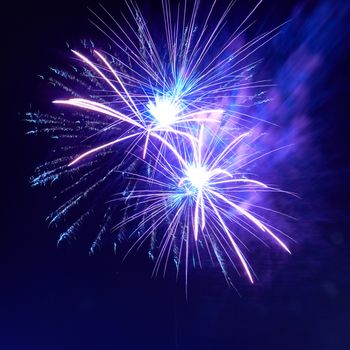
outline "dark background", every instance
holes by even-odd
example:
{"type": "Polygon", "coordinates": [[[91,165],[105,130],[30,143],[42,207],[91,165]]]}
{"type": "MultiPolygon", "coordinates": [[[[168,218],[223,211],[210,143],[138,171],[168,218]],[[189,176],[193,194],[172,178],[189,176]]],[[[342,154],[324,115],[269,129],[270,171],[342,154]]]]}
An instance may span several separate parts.
{"type": "MultiPolygon", "coordinates": [[[[348,78],[349,50],[344,49],[347,40],[342,41],[343,53],[332,60],[323,88],[333,90],[330,96],[312,117],[315,125],[325,124],[318,142],[325,159],[320,170],[320,178],[327,172],[328,187],[316,197],[326,204],[309,231],[300,232],[300,237],[316,237],[312,239],[302,239],[293,256],[274,272],[271,280],[266,285],[250,286],[237,278],[236,284],[241,296],[224,284],[221,276],[205,276],[201,273],[190,278],[189,297],[186,301],[183,285],[177,283],[173,277],[151,279],[152,264],[143,256],[134,256],[123,264],[109,246],[89,257],[87,245],[78,240],[62,247],[57,247],[57,237],[47,226],[45,218],[52,205],[49,190],[30,188],[29,179],[35,167],[46,153],[44,140],[24,136],[28,126],[23,122],[23,114],[30,108],[43,108],[47,105],[41,83],[37,76],[64,52],[64,42],[94,35],[95,31],[88,22],[87,6],[97,6],[95,2],[87,0],[70,1],[64,0],[59,2],[33,1],[11,1],[1,5],[1,55],[5,60],[1,67],[2,169],[2,224],[0,249],[0,349],[213,349],[350,349],[350,243],[347,225],[349,212],[348,159],[349,113],[348,78]]],[[[256,16],[276,25],[290,16],[298,2],[288,0],[282,4],[266,1],[256,16]]],[[[143,6],[147,14],[154,15],[160,9],[149,1],[143,6]]],[[[118,1],[103,1],[107,7],[118,13],[118,1]]],[[[320,2],[309,2],[309,9],[316,8],[320,2]]],[[[248,8],[248,2],[241,1],[242,11],[248,8]]]]}

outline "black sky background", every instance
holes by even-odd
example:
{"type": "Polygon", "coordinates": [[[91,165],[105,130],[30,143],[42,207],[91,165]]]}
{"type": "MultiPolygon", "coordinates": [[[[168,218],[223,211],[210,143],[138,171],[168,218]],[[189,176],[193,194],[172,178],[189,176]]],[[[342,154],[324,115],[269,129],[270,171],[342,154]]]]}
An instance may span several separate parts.
{"type": "MultiPolygon", "coordinates": [[[[2,224],[0,248],[0,349],[153,349],[329,349],[350,349],[350,242],[347,224],[349,212],[349,186],[345,184],[349,177],[348,149],[349,125],[349,104],[347,70],[349,51],[338,60],[332,71],[328,82],[336,92],[333,99],[324,104],[323,111],[317,118],[330,118],[332,127],[325,131],[322,147],[325,153],[337,153],[330,165],[332,191],[324,194],[330,210],[337,213],[337,219],[318,226],[321,241],[314,245],[306,242],[285,264],[284,269],[277,269],[267,286],[250,287],[236,280],[241,296],[224,284],[221,276],[206,276],[200,273],[190,278],[189,297],[186,301],[183,285],[177,283],[173,277],[151,279],[152,264],[144,255],[134,256],[123,263],[108,246],[93,256],[89,256],[87,244],[78,240],[62,247],[57,247],[57,237],[44,221],[52,205],[49,190],[30,188],[29,179],[35,167],[46,154],[45,140],[24,136],[28,126],[23,122],[24,112],[31,108],[45,108],[41,81],[36,77],[62,54],[65,40],[75,40],[95,32],[87,20],[88,15],[87,6],[96,6],[96,2],[86,0],[70,1],[64,0],[59,2],[33,1],[13,1],[1,5],[1,55],[5,60],[1,67],[2,167],[2,224]]],[[[261,19],[267,16],[276,24],[287,18],[297,2],[287,1],[282,5],[268,0],[258,14],[261,19]]],[[[118,14],[118,1],[105,1],[105,5],[118,14]]],[[[148,1],[147,11],[152,15],[159,10],[148,1]]],[[[317,6],[317,2],[310,2],[309,7],[317,6]]],[[[247,4],[242,0],[242,12],[247,4]]]]}

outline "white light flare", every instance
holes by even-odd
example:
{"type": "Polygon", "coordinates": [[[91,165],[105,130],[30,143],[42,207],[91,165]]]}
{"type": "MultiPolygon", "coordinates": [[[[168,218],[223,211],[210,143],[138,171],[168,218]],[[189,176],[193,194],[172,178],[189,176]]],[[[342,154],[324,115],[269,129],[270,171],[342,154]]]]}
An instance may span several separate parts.
{"type": "Polygon", "coordinates": [[[150,101],[147,105],[150,113],[155,119],[156,125],[159,127],[166,127],[170,126],[177,121],[181,109],[178,102],[173,98],[156,96],[154,102],[150,101]]]}
{"type": "Polygon", "coordinates": [[[201,166],[194,166],[196,167],[191,167],[187,169],[185,173],[188,180],[192,187],[193,187],[197,190],[202,190],[208,182],[210,177],[210,174],[205,167],[201,166]]]}

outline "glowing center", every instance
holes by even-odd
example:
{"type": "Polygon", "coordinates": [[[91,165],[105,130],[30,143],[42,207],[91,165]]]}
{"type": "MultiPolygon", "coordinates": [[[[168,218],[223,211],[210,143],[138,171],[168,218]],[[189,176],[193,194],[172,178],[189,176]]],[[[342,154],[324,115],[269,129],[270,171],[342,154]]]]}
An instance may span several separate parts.
{"type": "Polygon", "coordinates": [[[175,122],[180,111],[179,105],[172,98],[164,97],[160,97],[156,96],[155,102],[149,102],[147,106],[151,115],[155,118],[158,125],[163,127],[166,126],[170,126],[174,122],[175,122]]]}
{"type": "Polygon", "coordinates": [[[191,185],[197,189],[202,189],[207,183],[209,179],[209,174],[206,168],[202,167],[190,167],[186,172],[187,177],[191,185]]]}

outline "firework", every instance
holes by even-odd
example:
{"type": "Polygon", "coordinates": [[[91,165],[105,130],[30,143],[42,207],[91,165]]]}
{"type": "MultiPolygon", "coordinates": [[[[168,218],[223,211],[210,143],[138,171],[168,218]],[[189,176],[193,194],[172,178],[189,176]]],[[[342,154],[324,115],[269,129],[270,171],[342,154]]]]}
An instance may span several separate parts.
{"type": "MultiPolygon", "coordinates": [[[[193,145],[193,149],[189,153],[188,146],[178,152],[173,152],[175,158],[169,161],[169,154],[152,155],[158,159],[154,177],[149,178],[136,173],[127,173],[129,178],[148,185],[139,190],[135,190],[130,194],[128,201],[137,201],[138,210],[116,226],[116,229],[126,224],[139,221],[131,235],[139,231],[142,226],[147,227],[136,241],[132,248],[142,244],[156,232],[161,232],[160,251],[154,269],[154,274],[158,273],[162,260],[164,261],[164,273],[165,273],[171,251],[176,251],[178,263],[184,256],[186,277],[189,258],[190,245],[193,243],[199,264],[201,264],[201,259],[198,247],[198,240],[202,242],[211,259],[219,263],[225,276],[227,275],[225,266],[221,263],[223,254],[235,266],[232,251],[237,257],[251,283],[254,282],[252,271],[244,255],[240,246],[244,247],[244,243],[235,233],[237,228],[249,234],[255,235],[254,231],[258,230],[263,235],[269,237],[284,250],[290,253],[289,249],[286,245],[273,231],[270,225],[264,222],[260,215],[255,215],[253,209],[244,208],[242,204],[242,194],[246,193],[267,192],[283,192],[264,183],[248,177],[243,171],[244,167],[259,157],[250,149],[246,151],[238,150],[241,144],[245,139],[253,137],[249,131],[236,136],[227,146],[222,149],[222,142],[215,139],[204,142],[205,136],[205,127],[201,126],[197,143],[193,145]],[[234,230],[230,229],[234,223],[234,230]]],[[[207,138],[213,138],[211,131],[207,130],[207,138]]]]}
{"type": "MultiPolygon", "coordinates": [[[[72,165],[91,154],[120,142],[145,135],[145,143],[143,157],[146,154],[149,137],[158,133],[170,133],[192,139],[194,138],[190,133],[179,130],[177,127],[182,124],[186,125],[190,122],[209,121],[216,121],[218,120],[202,117],[212,113],[223,113],[222,109],[201,110],[197,110],[188,114],[183,114],[181,110],[180,103],[176,97],[159,96],[155,95],[155,102],[150,101],[146,106],[146,111],[140,111],[130,94],[116,72],[99,52],[95,51],[96,55],[102,60],[112,75],[116,78],[122,89],[125,95],[125,97],[104,73],[94,64],[84,56],[77,52],[72,51],[91,67],[120,98],[130,110],[133,116],[129,116],[102,104],[91,100],[77,98],[66,100],[57,100],[53,103],[68,105],[82,108],[91,111],[116,118],[117,122],[123,122],[129,125],[126,132],[126,136],[120,136],[114,140],[96,147],[76,157],[69,165],[72,165]],[[137,131],[132,130],[136,127],[137,131]]],[[[160,135],[156,136],[162,140],[160,135]]]]}
{"type": "Polygon", "coordinates": [[[129,223],[135,226],[127,238],[139,234],[134,246],[151,238],[151,252],[157,246],[159,250],[154,272],[157,273],[164,259],[164,272],[172,251],[178,270],[183,259],[187,278],[190,255],[197,256],[200,264],[199,246],[203,246],[212,260],[218,262],[227,280],[227,272],[223,262],[224,256],[236,266],[234,255],[253,284],[253,272],[243,252],[244,242],[231,227],[236,226],[248,233],[268,236],[285,251],[290,252],[288,247],[263,218],[242,202],[242,194],[264,192],[283,192],[242,172],[243,168],[258,158],[252,150],[240,153],[241,144],[252,136],[254,128],[259,119],[241,111],[240,93],[245,90],[249,100],[258,99],[262,93],[248,93],[271,86],[267,80],[254,81],[252,73],[258,62],[247,62],[250,57],[277,34],[278,27],[264,33],[233,50],[239,39],[252,25],[249,21],[260,1],[225,41],[220,40],[227,17],[233,6],[231,2],[220,16],[214,15],[216,1],[209,9],[203,21],[199,21],[199,1],[195,0],[191,9],[186,2],[178,7],[175,17],[167,0],[162,2],[165,30],[165,46],[153,37],[137,5],[132,2],[125,2],[131,19],[124,15],[124,26],[119,23],[102,7],[105,17],[92,12],[97,20],[93,22],[112,42],[117,51],[115,55],[85,44],[86,54],[76,50],[71,50],[79,67],[72,74],[61,70],[53,70],[58,77],[50,80],[52,84],[62,87],[68,95],[53,101],[62,114],[55,116],[39,114],[28,119],[36,125],[34,132],[43,131],[62,141],[59,148],[66,154],[38,168],[38,174],[33,180],[33,184],[47,184],[63,178],[74,179],[71,184],[60,190],[60,197],[69,197],[50,216],[50,223],[58,223],[87,198],[92,198],[82,214],[60,235],[60,241],[70,237],[91,212],[100,205],[108,203],[98,236],[92,246],[92,252],[112,225],[114,201],[108,201],[111,184],[119,183],[114,192],[120,192],[123,203],[127,204],[119,223],[114,226],[114,232],[121,232],[129,223]],[[69,80],[85,88],[83,92],[69,85],[69,80]],[[69,107],[68,118],[63,113],[64,107],[69,107]],[[125,184],[121,192],[119,180],[124,180],[125,184]],[[78,122],[71,120],[74,114],[78,122]]]}

